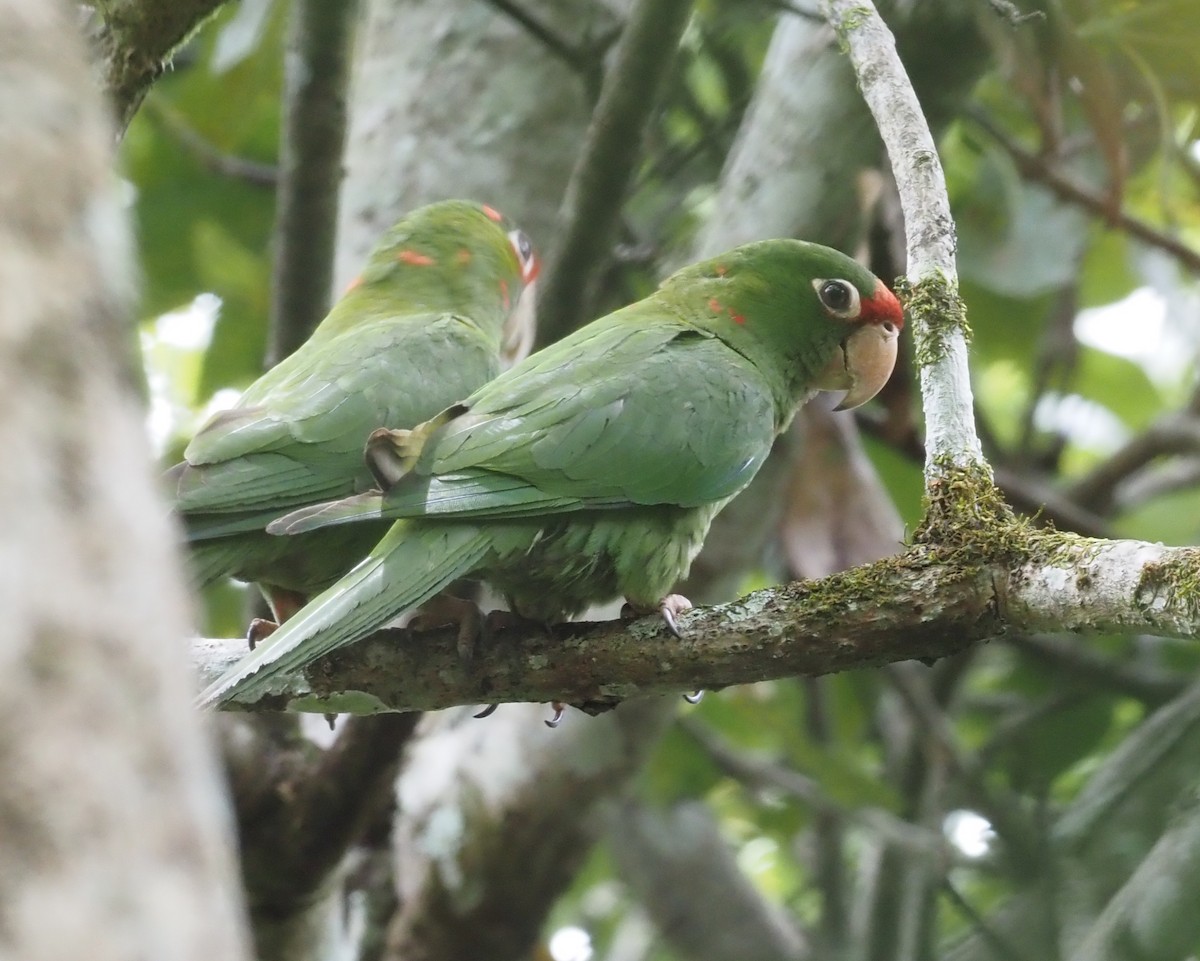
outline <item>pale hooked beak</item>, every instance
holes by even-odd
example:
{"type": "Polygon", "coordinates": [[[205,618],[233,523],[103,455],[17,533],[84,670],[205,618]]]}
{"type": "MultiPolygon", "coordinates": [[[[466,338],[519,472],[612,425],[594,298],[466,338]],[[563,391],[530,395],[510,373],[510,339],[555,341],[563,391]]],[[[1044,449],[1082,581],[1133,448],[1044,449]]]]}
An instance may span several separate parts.
{"type": "Polygon", "coordinates": [[[823,390],[847,390],[846,394],[833,410],[838,411],[851,410],[865,403],[875,396],[888,380],[893,370],[897,356],[899,330],[891,321],[871,323],[859,328],[844,340],[814,383],[814,387],[823,390]]]}
{"type": "Polygon", "coordinates": [[[505,321],[502,332],[501,355],[502,368],[508,369],[528,356],[534,343],[536,331],[536,296],[537,280],[532,278],[525,286],[520,295],[516,304],[505,321]]]}

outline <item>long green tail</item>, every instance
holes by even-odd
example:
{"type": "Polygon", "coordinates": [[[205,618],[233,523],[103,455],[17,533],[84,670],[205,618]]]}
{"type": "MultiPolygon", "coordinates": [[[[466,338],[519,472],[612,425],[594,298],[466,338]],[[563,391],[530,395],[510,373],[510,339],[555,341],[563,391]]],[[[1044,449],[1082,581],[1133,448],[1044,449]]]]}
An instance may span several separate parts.
{"type": "Polygon", "coordinates": [[[275,676],[299,668],[336,649],[364,637],[434,596],[457,578],[471,572],[486,555],[492,540],[478,525],[401,521],[394,524],[368,557],[327,590],[317,596],[260,645],[209,686],[196,700],[199,707],[208,707],[240,696],[264,693],[275,676]]]}

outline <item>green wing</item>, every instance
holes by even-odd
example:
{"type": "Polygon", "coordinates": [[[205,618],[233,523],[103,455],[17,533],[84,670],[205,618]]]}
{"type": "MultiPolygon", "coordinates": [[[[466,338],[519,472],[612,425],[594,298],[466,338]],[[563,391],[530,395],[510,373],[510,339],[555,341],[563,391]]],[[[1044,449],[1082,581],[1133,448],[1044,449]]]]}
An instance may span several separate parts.
{"type": "Polygon", "coordinates": [[[197,537],[259,527],[286,507],[349,494],[370,484],[360,453],[368,432],[381,425],[407,427],[423,421],[494,375],[499,367],[495,351],[475,326],[452,314],[415,315],[401,324],[392,315],[359,326],[334,339],[310,343],[258,380],[234,409],[218,414],[198,433],[185,452],[185,462],[172,471],[177,483],[176,508],[189,517],[189,535],[197,537]],[[237,513],[238,519],[214,517],[203,521],[194,515],[237,513]]]}
{"type": "Polygon", "coordinates": [[[777,416],[769,388],[755,367],[720,340],[683,322],[636,323],[618,313],[607,324],[593,324],[481,389],[463,405],[469,409],[429,436],[414,471],[385,494],[367,494],[342,502],[293,512],[268,529],[288,533],[378,517],[523,517],[583,509],[662,504],[692,506],[720,501],[740,491],[758,470],[773,441],[777,416]]]}

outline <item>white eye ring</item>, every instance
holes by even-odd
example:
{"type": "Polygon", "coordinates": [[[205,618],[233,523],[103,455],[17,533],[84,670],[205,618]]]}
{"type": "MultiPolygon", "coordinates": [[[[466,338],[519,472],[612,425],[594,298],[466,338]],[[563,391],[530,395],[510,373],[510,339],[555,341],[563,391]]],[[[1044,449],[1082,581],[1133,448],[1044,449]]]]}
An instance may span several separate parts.
{"type": "Polygon", "coordinates": [[[534,249],[530,238],[521,229],[510,230],[507,235],[517,255],[522,268],[526,267],[534,260],[534,249]]]}
{"type": "Polygon", "coordinates": [[[859,292],[855,286],[847,280],[835,278],[831,279],[816,278],[811,283],[825,309],[832,315],[841,319],[855,319],[861,314],[861,300],[859,292]]]}

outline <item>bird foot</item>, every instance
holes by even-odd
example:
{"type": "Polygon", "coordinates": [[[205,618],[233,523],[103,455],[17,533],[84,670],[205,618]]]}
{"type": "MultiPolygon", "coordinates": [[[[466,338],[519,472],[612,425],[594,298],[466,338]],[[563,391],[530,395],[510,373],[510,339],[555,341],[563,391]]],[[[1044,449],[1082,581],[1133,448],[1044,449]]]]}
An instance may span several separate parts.
{"type": "MultiPolygon", "coordinates": [[[[671,634],[678,638],[682,637],[676,616],[694,608],[689,599],[680,594],[668,594],[660,602],[657,609],[671,634]]],[[[655,609],[643,607],[627,600],[621,611],[621,617],[624,619],[653,613],[655,609]]],[[[689,694],[682,695],[688,703],[695,704],[699,703],[704,693],[701,689],[689,694]]]]}
{"type": "MultiPolygon", "coordinates": [[[[496,609],[484,614],[481,636],[485,638],[492,636],[495,632],[506,629],[539,630],[550,633],[551,627],[538,620],[528,618],[514,611],[496,609]]],[[[498,708],[499,704],[490,704],[472,716],[478,720],[491,716],[498,708]]],[[[550,726],[557,726],[563,712],[556,709],[554,724],[546,723],[550,726]]]]}
{"type": "Polygon", "coordinates": [[[247,629],[246,638],[249,649],[253,651],[259,643],[271,636],[279,627],[279,623],[263,618],[256,617],[251,620],[247,629]]]}
{"type": "Polygon", "coordinates": [[[648,615],[657,611],[661,616],[671,634],[678,638],[682,637],[677,621],[677,616],[693,608],[692,602],[682,595],[676,594],[669,594],[662,598],[656,607],[647,607],[628,600],[621,610],[621,618],[626,619],[648,615]]]}
{"type": "Polygon", "coordinates": [[[478,643],[485,633],[486,621],[480,608],[474,602],[443,593],[434,597],[419,608],[407,625],[408,629],[420,632],[443,626],[452,625],[457,627],[456,645],[460,661],[466,671],[471,672],[478,643]]]}
{"type": "Polygon", "coordinates": [[[408,444],[412,431],[397,429],[378,428],[369,435],[364,448],[364,461],[382,491],[387,491],[399,481],[411,469],[412,459],[408,444]]]}

